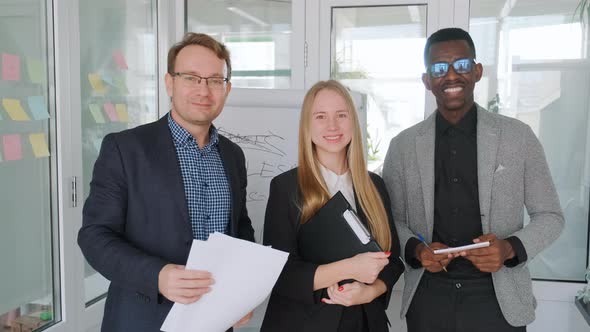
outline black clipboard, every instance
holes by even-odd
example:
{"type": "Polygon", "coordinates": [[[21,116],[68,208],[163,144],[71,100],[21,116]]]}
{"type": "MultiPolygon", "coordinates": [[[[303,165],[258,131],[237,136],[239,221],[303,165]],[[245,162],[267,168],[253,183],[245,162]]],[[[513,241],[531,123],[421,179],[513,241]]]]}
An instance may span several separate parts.
{"type": "Polygon", "coordinates": [[[354,256],[361,253],[370,252],[381,252],[382,250],[365,226],[355,213],[346,199],[339,190],[324,206],[320,208],[312,218],[300,226],[297,239],[300,256],[303,260],[317,264],[326,264],[354,256]]]}

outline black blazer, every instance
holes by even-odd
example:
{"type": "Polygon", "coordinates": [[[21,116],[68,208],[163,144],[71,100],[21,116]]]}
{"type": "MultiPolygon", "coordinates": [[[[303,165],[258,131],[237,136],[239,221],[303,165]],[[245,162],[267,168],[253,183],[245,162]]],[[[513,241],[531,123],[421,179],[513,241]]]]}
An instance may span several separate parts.
{"type": "MultiPolygon", "coordinates": [[[[83,225],[78,234],[78,242],[87,260],[94,269],[111,281],[106,301],[102,329],[109,332],[158,331],[173,303],[158,293],[158,274],[167,263],[186,264],[193,237],[179,163],[168,124],[167,115],[158,121],[118,133],[107,135],[104,139],[94,169],[89,196],[85,203],[83,211],[83,225]]],[[[219,150],[232,192],[232,209],[228,235],[253,241],[254,233],[246,208],[246,183],[247,179],[244,154],[238,145],[219,135],[219,150]]]]}
{"type": "MultiPolygon", "coordinates": [[[[299,258],[297,245],[297,234],[300,223],[299,196],[297,178],[297,169],[293,169],[276,177],[271,181],[269,198],[266,210],[263,240],[264,244],[290,253],[288,260],[272,292],[262,326],[261,332],[269,331],[294,332],[329,332],[337,330],[344,306],[323,304],[320,297],[327,296],[326,290],[313,291],[314,274],[319,265],[304,261],[299,258]]],[[[378,189],[388,214],[393,244],[391,250],[390,262],[381,272],[379,277],[387,286],[387,292],[370,303],[363,305],[371,332],[387,331],[388,320],[385,311],[389,303],[392,287],[404,271],[404,267],[398,257],[400,253],[399,241],[393,222],[390,205],[390,199],[383,181],[378,175],[370,172],[370,177],[378,189]]],[[[366,223],[366,217],[362,210],[358,209],[358,214],[362,221],[366,223]]]]}

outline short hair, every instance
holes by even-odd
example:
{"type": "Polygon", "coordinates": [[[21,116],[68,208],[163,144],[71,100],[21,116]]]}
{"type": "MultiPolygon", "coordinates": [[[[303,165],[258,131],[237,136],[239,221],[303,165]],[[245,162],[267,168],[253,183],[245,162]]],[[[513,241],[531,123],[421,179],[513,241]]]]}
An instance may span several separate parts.
{"type": "Polygon", "coordinates": [[[215,53],[218,58],[225,61],[227,68],[227,78],[231,80],[231,74],[232,70],[229,50],[226,47],[223,43],[219,42],[207,34],[199,33],[189,32],[184,35],[182,40],[171,47],[168,53],[167,64],[167,72],[172,75],[175,73],[175,64],[177,56],[184,47],[194,45],[202,46],[209,49],[215,53]]]}
{"type": "Polygon", "coordinates": [[[437,43],[449,41],[461,40],[466,41],[469,47],[471,52],[474,59],[476,58],[476,52],[474,43],[471,37],[468,32],[462,29],[458,28],[445,28],[437,31],[430,36],[427,40],[424,50],[424,63],[427,67],[429,63],[429,55],[431,46],[437,43]]]}

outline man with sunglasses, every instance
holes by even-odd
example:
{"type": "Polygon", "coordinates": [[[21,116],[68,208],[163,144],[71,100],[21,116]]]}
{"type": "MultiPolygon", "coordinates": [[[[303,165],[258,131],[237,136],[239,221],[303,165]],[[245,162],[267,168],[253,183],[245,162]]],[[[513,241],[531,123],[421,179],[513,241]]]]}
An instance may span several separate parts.
{"type": "MultiPolygon", "coordinates": [[[[182,40],[170,49],[168,55],[168,72],[165,77],[166,88],[172,104],[171,111],[156,122],[106,136],[102,143],[100,154],[95,164],[90,193],[83,210],[83,225],[78,236],[78,243],[91,266],[111,281],[107,297],[101,330],[111,332],[141,332],[158,331],[174,302],[188,304],[195,302],[211,290],[216,276],[206,271],[188,270],[183,266],[187,260],[193,239],[206,240],[211,232],[219,232],[254,242],[254,233],[246,208],[246,186],[247,178],[244,154],[240,147],[218,133],[212,122],[220,113],[231,88],[231,64],[228,49],[206,34],[187,33],[182,40]]],[[[249,314],[235,325],[244,325],[253,315],[249,314]]]]}
{"type": "Polygon", "coordinates": [[[409,266],[406,272],[401,316],[406,319],[409,332],[526,331],[526,325],[534,320],[535,301],[527,263],[557,238],[563,228],[564,220],[542,147],[530,127],[517,120],[488,112],[474,102],[474,87],[482,76],[483,66],[476,62],[476,51],[469,33],[457,28],[448,28],[437,31],[428,38],[424,51],[425,72],[422,78],[424,85],[436,97],[437,111],[424,121],[402,132],[392,140],[383,166],[383,177],[390,192],[394,217],[404,255],[409,266]],[[471,244],[488,241],[490,246],[449,254],[434,254],[434,250],[471,244]],[[525,226],[523,220],[523,206],[529,211],[530,223],[525,226]]]}

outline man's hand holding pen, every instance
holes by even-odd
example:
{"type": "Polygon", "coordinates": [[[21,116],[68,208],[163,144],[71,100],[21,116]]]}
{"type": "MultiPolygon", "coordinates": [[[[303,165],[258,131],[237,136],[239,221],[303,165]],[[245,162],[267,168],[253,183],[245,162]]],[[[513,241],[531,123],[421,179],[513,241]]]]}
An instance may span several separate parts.
{"type": "Polygon", "coordinates": [[[447,272],[446,267],[453,258],[453,255],[449,254],[434,254],[433,250],[448,248],[446,245],[439,242],[435,242],[427,244],[422,237],[420,237],[421,243],[416,246],[415,256],[421,263],[424,268],[428,271],[433,273],[443,271],[447,272]]]}

